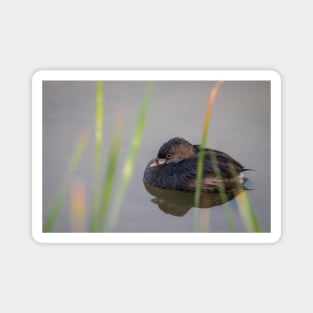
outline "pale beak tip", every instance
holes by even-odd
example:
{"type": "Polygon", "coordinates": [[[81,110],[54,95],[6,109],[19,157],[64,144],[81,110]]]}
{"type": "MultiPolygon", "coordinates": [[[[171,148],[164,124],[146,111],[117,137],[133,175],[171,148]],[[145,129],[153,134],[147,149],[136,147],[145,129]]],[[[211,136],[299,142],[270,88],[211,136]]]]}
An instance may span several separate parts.
{"type": "Polygon", "coordinates": [[[149,164],[149,167],[153,167],[161,165],[165,163],[166,163],[166,159],[160,159],[156,158],[156,159],[151,160],[149,164]]]}

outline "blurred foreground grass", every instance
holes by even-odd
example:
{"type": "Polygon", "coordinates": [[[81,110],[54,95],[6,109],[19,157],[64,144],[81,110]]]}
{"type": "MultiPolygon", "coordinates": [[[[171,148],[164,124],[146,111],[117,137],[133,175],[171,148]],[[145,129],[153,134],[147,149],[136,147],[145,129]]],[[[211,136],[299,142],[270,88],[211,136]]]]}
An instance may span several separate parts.
{"type": "MultiPolygon", "coordinates": [[[[194,231],[196,232],[205,230],[200,225],[207,225],[207,232],[209,228],[209,220],[205,223],[199,219],[199,207],[201,195],[201,181],[203,173],[205,150],[207,143],[209,124],[211,116],[213,105],[218,92],[224,81],[218,81],[213,87],[210,93],[204,116],[200,147],[199,158],[197,166],[197,174],[195,195],[194,226],[194,231]]],[[[253,208],[244,187],[238,184],[237,188],[239,190],[238,194],[235,198],[246,232],[260,232],[261,228],[259,224],[253,208]]],[[[231,208],[227,198],[224,185],[222,181],[222,177],[215,152],[210,149],[210,157],[213,162],[213,168],[218,184],[219,194],[224,207],[224,211],[229,231],[233,232],[236,230],[231,208]]],[[[209,214],[207,218],[209,219],[209,214]]]]}
{"type": "Polygon", "coordinates": [[[43,224],[43,232],[51,232],[53,228],[62,206],[66,195],[69,189],[70,184],[74,173],[80,161],[87,144],[89,136],[89,130],[84,130],[80,135],[78,139],[68,165],[67,170],[63,179],[63,181],[59,189],[53,202],[52,208],[50,210],[43,224]]]}
{"type": "MultiPolygon", "coordinates": [[[[95,132],[94,134],[95,146],[94,196],[88,230],[90,232],[102,232],[108,230],[113,231],[118,219],[119,212],[128,186],[132,177],[135,163],[142,138],[152,92],[152,82],[147,82],[142,102],[139,111],[135,127],[132,135],[129,149],[125,159],[119,186],[114,193],[113,187],[117,174],[117,166],[119,155],[124,119],[124,112],[119,111],[113,123],[113,132],[110,145],[107,150],[108,158],[104,176],[101,183],[102,142],[103,138],[104,105],[103,100],[103,82],[97,81],[96,86],[95,117],[95,132]],[[115,194],[114,200],[108,225],[106,225],[111,198],[115,194]]],[[[79,163],[87,142],[87,134],[85,130],[79,138],[75,146],[74,151],[70,160],[67,171],[60,188],[55,198],[52,206],[43,224],[43,232],[50,232],[52,231],[70,186],[71,181],[73,174],[79,163]]],[[[74,181],[71,186],[71,232],[82,231],[82,226],[86,217],[86,204],[84,192],[84,184],[74,181]]]]}

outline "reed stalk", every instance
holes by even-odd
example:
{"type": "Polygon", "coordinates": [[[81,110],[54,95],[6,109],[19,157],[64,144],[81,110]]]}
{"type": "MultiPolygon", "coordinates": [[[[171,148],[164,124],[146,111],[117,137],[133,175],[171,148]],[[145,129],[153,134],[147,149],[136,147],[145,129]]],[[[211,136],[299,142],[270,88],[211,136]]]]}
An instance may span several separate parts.
{"type": "Polygon", "coordinates": [[[108,231],[113,231],[117,223],[118,218],[120,210],[125,194],[133,173],[135,163],[141,142],[143,134],[152,92],[152,82],[147,82],[143,99],[140,108],[135,127],[133,133],[131,137],[131,141],[129,149],[126,156],[122,171],[120,183],[115,196],[110,218],[108,227],[108,231]]]}

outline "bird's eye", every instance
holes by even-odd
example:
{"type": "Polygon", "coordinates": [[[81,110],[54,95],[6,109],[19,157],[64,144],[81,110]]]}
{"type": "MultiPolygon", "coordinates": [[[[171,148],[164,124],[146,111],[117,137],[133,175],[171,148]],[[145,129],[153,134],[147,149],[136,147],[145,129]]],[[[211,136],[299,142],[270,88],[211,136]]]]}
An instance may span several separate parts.
{"type": "Polygon", "coordinates": [[[166,158],[169,159],[173,156],[169,153],[167,155],[166,153],[166,158]]]}

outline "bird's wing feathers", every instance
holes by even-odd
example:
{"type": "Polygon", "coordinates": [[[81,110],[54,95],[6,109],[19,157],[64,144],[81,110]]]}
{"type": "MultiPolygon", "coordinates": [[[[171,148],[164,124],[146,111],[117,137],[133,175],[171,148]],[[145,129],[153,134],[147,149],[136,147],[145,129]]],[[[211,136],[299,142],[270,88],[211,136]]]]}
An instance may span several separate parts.
{"type": "MultiPolygon", "coordinates": [[[[212,149],[204,148],[205,154],[205,158],[210,160],[212,156],[213,160],[216,158],[217,161],[220,166],[225,166],[229,167],[231,164],[231,167],[237,172],[241,172],[244,168],[244,166],[227,154],[221,151],[216,150],[212,149]]],[[[197,155],[199,154],[200,150],[200,145],[194,145],[197,155]]]]}
{"type": "MultiPolygon", "coordinates": [[[[223,178],[232,178],[238,175],[242,171],[243,167],[240,163],[236,161],[226,154],[222,152],[214,150],[208,149],[205,153],[205,155],[203,167],[203,171],[204,177],[220,176],[223,178]]],[[[180,162],[180,166],[185,175],[191,178],[195,178],[197,174],[197,170],[198,156],[195,156],[184,160],[180,162]]]]}

